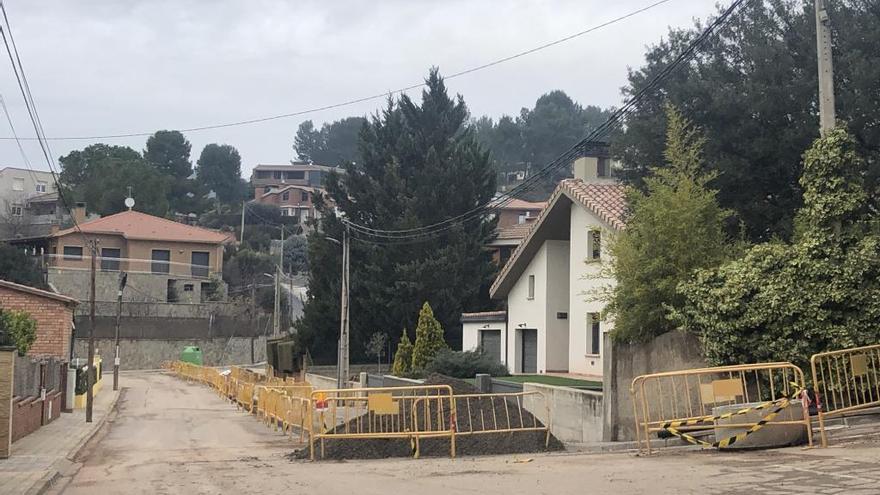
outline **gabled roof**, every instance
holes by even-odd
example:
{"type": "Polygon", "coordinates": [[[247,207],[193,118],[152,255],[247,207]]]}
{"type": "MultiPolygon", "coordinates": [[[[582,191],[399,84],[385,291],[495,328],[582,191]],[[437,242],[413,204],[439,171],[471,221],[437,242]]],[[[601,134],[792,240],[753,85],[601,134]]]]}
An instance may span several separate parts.
{"type": "Polygon", "coordinates": [[[531,202],[515,198],[510,200],[502,205],[497,207],[497,209],[502,210],[541,210],[547,206],[547,202],[531,202]]]}
{"type": "Polygon", "coordinates": [[[500,228],[496,230],[495,236],[494,240],[519,239],[525,239],[533,226],[537,222],[531,221],[520,224],[515,224],[504,228],[500,228]]]}
{"type": "MultiPolygon", "coordinates": [[[[116,214],[79,224],[80,229],[85,233],[120,235],[127,239],[146,240],[157,240],[177,242],[188,242],[218,244],[223,243],[230,239],[230,234],[184,224],[136,211],[124,211],[116,214]]],[[[76,232],[76,228],[70,228],[58,232],[50,237],[59,237],[76,232]]]]}
{"type": "Polygon", "coordinates": [[[72,305],[80,304],[78,300],[64,295],[36,288],[15,283],[3,280],[0,280],[0,287],[9,289],[55,300],[72,305]]]}
{"type": "Polygon", "coordinates": [[[570,232],[570,216],[569,207],[573,203],[582,206],[615,230],[622,230],[625,226],[625,215],[626,209],[625,186],[615,182],[599,183],[585,182],[579,178],[562,180],[548,200],[548,205],[540,214],[524,240],[518,246],[490,288],[490,297],[495,298],[504,297],[514,284],[548,236],[551,230],[569,229],[565,234],[567,238],[570,232]]]}

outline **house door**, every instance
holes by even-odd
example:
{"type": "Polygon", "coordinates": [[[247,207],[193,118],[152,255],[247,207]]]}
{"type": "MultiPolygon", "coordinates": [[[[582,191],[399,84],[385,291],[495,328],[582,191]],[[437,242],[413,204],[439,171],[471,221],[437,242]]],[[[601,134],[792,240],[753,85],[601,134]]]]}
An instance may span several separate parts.
{"type": "Polygon", "coordinates": [[[520,373],[537,373],[537,352],[538,348],[537,343],[537,329],[522,329],[521,331],[521,366],[520,373]]]}
{"type": "Polygon", "coordinates": [[[480,330],[480,346],[483,351],[495,361],[501,363],[501,330],[480,330]]]}

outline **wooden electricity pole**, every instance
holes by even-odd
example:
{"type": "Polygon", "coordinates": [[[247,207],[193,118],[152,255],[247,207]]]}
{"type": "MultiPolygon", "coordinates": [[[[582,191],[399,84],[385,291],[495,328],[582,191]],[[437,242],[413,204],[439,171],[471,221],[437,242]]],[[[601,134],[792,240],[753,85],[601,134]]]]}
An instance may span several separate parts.
{"type": "Polygon", "coordinates": [[[114,362],[113,385],[113,389],[114,391],[118,390],[118,381],[120,362],[120,343],[120,325],[123,291],[127,281],[127,274],[120,270],[117,298],[117,308],[115,326],[115,351],[114,362]]]}
{"type": "Polygon", "coordinates": [[[88,347],[86,373],[86,422],[91,424],[93,413],[93,386],[94,384],[93,375],[96,379],[96,373],[93,374],[94,362],[94,341],[95,319],[96,269],[96,263],[97,241],[90,241],[91,258],[90,269],[90,323],[88,337],[88,347]]]}
{"type": "Polygon", "coordinates": [[[835,127],[836,121],[835,103],[833,77],[832,44],[830,20],[825,5],[825,0],[815,0],[815,8],[817,35],[818,74],[819,96],[820,130],[823,136],[835,127]]]}

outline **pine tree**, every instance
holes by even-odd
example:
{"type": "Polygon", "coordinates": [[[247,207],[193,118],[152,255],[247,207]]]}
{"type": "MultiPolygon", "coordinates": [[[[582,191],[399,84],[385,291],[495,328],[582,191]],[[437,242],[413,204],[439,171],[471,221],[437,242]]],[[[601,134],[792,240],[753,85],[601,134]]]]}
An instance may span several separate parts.
{"type": "MultiPolygon", "coordinates": [[[[359,136],[360,159],[343,165],[345,173],[329,173],[325,182],[327,201],[318,228],[309,238],[310,294],[297,327],[300,345],[320,361],[330,362],[335,358],[339,324],[340,246],[327,238],[342,239],[343,227],[334,210],[339,209],[347,219],[374,229],[406,229],[432,224],[457,216],[491,200],[495,191],[495,175],[486,150],[476,141],[463,98],[450,96],[437,70],[431,70],[420,103],[403,95],[398,101],[389,100],[387,107],[364,124],[359,136]]],[[[352,359],[366,359],[366,345],[373,329],[415,327],[420,301],[431,300],[438,309],[436,317],[444,328],[453,329],[463,310],[475,311],[493,308],[487,293],[496,269],[484,247],[494,233],[495,220],[480,217],[448,229],[424,241],[393,245],[370,242],[359,235],[360,241],[351,243],[350,304],[352,359]]],[[[460,331],[448,334],[447,339],[460,339],[460,331]]]]}
{"type": "Polygon", "coordinates": [[[404,328],[399,342],[395,354],[392,369],[392,374],[399,376],[403,376],[409,372],[412,359],[413,346],[408,336],[406,329],[404,328]]]}
{"type": "Polygon", "coordinates": [[[443,329],[439,321],[435,317],[430,305],[426,300],[419,314],[418,325],[416,329],[416,338],[412,353],[412,370],[424,369],[438,351],[447,347],[444,337],[443,329]]]}

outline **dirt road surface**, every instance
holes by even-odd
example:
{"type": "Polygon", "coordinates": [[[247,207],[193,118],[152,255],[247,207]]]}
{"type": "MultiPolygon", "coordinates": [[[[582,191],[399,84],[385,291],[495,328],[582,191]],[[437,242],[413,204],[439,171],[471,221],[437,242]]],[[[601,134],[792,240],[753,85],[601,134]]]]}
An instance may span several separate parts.
{"type": "Polygon", "coordinates": [[[221,399],[209,389],[162,374],[125,377],[124,390],[116,416],[83,452],[79,470],[57,483],[50,493],[83,494],[236,494],[267,493],[377,495],[414,493],[420,495],[471,493],[480,494],[559,494],[579,493],[625,495],[636,494],[740,494],[796,492],[828,494],[876,494],[880,485],[880,444],[867,442],[820,450],[788,449],[747,453],[689,452],[666,452],[652,457],[637,457],[630,453],[602,454],[569,453],[449,459],[403,459],[338,462],[290,461],[283,456],[298,445],[221,399]]]}

